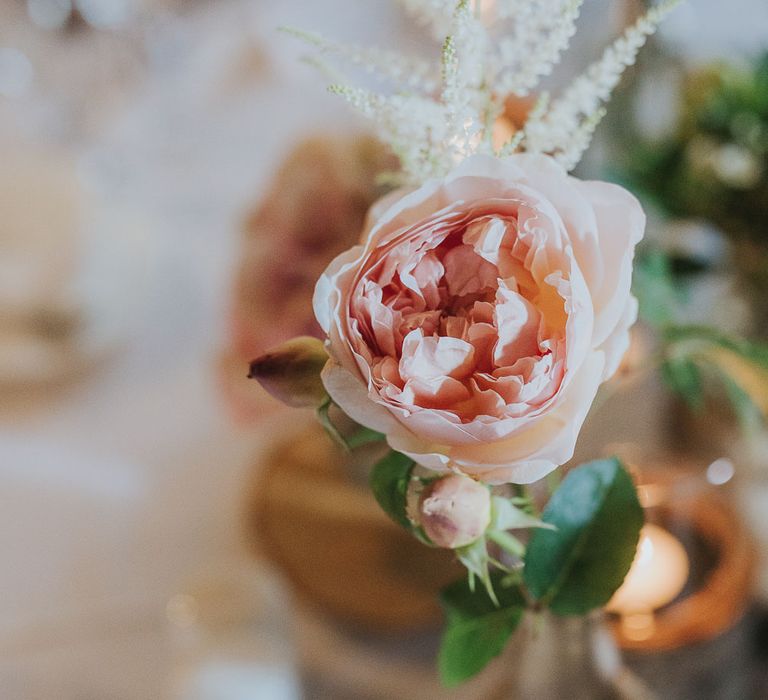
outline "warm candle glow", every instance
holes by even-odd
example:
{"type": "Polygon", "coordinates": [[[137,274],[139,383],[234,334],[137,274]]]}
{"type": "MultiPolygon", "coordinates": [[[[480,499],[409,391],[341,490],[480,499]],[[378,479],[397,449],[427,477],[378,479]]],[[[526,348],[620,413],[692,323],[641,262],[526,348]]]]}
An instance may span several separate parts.
{"type": "Polygon", "coordinates": [[[632,619],[642,616],[644,620],[648,614],[672,601],[682,590],[687,580],[689,572],[689,562],[688,557],[680,541],[668,532],[657,525],[645,524],[642,530],[636,555],[625,581],[608,603],[607,610],[632,619]]]}

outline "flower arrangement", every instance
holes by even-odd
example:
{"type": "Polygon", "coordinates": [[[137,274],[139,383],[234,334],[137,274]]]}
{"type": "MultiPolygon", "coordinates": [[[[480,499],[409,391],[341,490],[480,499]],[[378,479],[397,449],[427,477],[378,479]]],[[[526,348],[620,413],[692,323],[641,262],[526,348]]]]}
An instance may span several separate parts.
{"type": "Polygon", "coordinates": [[[386,177],[399,186],[371,207],[359,243],[336,257],[317,281],[313,308],[326,340],[303,336],[279,346],[253,361],[250,372],[270,393],[293,406],[313,406],[329,434],[349,448],[385,440],[391,451],[371,469],[370,483],[378,503],[397,522],[427,546],[452,549],[469,573],[442,593],[447,623],[439,658],[441,678],[453,686],[478,673],[504,647],[525,614],[547,609],[557,615],[583,615],[606,604],[623,580],[634,557],[643,515],[631,478],[618,459],[599,460],[572,469],[558,485],[554,470],[571,460],[579,431],[601,384],[613,376],[628,345],[638,305],[631,293],[634,249],[643,235],[645,217],[636,199],[617,185],[580,180],[568,174],[586,149],[613,88],[646,39],[676,2],[670,0],[653,7],[558,97],[537,91],[539,80],[553,69],[574,32],[579,0],[518,1],[410,0],[408,4],[437,31],[448,28],[437,67],[386,50],[341,46],[303,30],[286,30],[317,48],[315,62],[328,74],[338,75],[325,59],[333,54],[369,68],[396,86],[392,93],[373,93],[336,79],[330,88],[376,122],[379,135],[399,159],[400,169],[386,177]],[[494,142],[494,126],[509,96],[537,98],[525,122],[502,145],[494,142]],[[546,477],[550,495],[543,510],[532,484],[546,477]],[[357,425],[350,430],[341,413],[357,425]]]}

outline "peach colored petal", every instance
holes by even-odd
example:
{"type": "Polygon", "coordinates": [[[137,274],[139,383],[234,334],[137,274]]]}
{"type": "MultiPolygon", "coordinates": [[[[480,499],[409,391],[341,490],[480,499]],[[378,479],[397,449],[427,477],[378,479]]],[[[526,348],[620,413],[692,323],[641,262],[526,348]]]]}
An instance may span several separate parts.
{"type": "Polygon", "coordinates": [[[407,380],[401,394],[402,403],[423,408],[441,408],[448,409],[470,398],[470,393],[468,389],[462,382],[447,376],[435,376],[437,377],[417,378],[407,380]]]}
{"type": "Polygon", "coordinates": [[[374,430],[387,434],[398,429],[397,421],[385,407],[372,400],[360,379],[330,359],[321,373],[321,378],[326,389],[333,400],[351,418],[362,425],[374,430]]]}
{"type": "Polygon", "coordinates": [[[431,469],[462,471],[490,483],[533,481],[570,458],[582,423],[601,381],[613,372],[627,344],[627,331],[637,312],[629,291],[634,246],[642,234],[643,216],[631,195],[602,183],[583,183],[569,176],[552,159],[542,156],[515,156],[504,160],[480,156],[467,159],[445,178],[389,198],[371,211],[370,228],[362,245],[336,259],[318,283],[314,302],[332,357],[323,375],[330,396],[357,421],[386,433],[390,445],[431,469]]]}
{"type": "Polygon", "coordinates": [[[445,267],[445,278],[449,294],[456,296],[463,296],[476,293],[494,286],[498,277],[498,271],[496,266],[479,257],[469,245],[459,245],[452,249],[446,254],[443,262],[445,267]]]}
{"type": "Polygon", "coordinates": [[[579,431],[601,382],[604,365],[604,353],[596,352],[589,357],[578,377],[561,396],[557,404],[540,421],[532,422],[508,438],[478,445],[455,447],[450,451],[451,463],[472,474],[480,475],[479,470],[489,467],[502,468],[510,466],[510,456],[514,455],[514,461],[546,460],[555,465],[563,464],[571,458],[579,431]]]}
{"type": "Polygon", "coordinates": [[[594,344],[599,345],[606,341],[621,319],[630,290],[635,245],[642,239],[645,226],[645,216],[637,199],[621,187],[603,182],[577,182],[575,187],[590,202],[596,217],[598,237],[597,248],[576,249],[576,255],[582,258],[600,256],[604,262],[602,277],[589,280],[589,288],[596,314],[595,319],[594,344]]]}
{"type": "Polygon", "coordinates": [[[474,355],[474,348],[470,343],[456,338],[446,337],[424,337],[420,330],[413,330],[406,338],[403,344],[402,357],[400,364],[400,373],[404,378],[415,379],[435,379],[443,377],[462,378],[472,371],[474,355]]]}
{"type": "Polygon", "coordinates": [[[355,265],[363,250],[363,246],[356,246],[342,253],[334,259],[317,282],[313,297],[313,307],[315,315],[323,331],[329,333],[332,324],[338,314],[338,305],[340,296],[339,291],[343,286],[343,281],[340,285],[339,277],[344,273],[348,274],[355,271],[355,265]]]}
{"type": "Polygon", "coordinates": [[[578,384],[574,385],[559,407],[544,420],[512,438],[494,443],[450,449],[445,453],[429,450],[429,445],[424,445],[428,451],[421,452],[417,441],[399,433],[390,443],[394,448],[402,451],[423,466],[434,469],[438,465],[443,470],[454,469],[478,478],[487,483],[529,483],[539,479],[572,457],[578,434],[592,401],[584,402],[582,391],[593,398],[600,383],[604,364],[602,353],[595,353],[587,364],[578,384]]]}
{"type": "Polygon", "coordinates": [[[513,364],[517,359],[536,355],[539,349],[538,340],[538,332],[541,320],[541,313],[532,303],[517,293],[510,290],[503,284],[497,289],[497,299],[494,314],[494,320],[498,330],[498,341],[493,353],[494,366],[501,367],[513,364]]]}
{"type": "Polygon", "coordinates": [[[506,247],[513,241],[517,226],[515,221],[509,221],[495,217],[489,217],[477,221],[468,226],[463,238],[464,243],[472,246],[476,254],[498,268],[501,248],[506,247]]]}
{"type": "Polygon", "coordinates": [[[603,377],[603,382],[614,375],[629,347],[630,341],[630,335],[629,331],[637,319],[638,313],[638,303],[636,299],[630,296],[627,302],[624,313],[611,336],[602,344],[600,349],[606,354],[606,364],[603,377]]]}

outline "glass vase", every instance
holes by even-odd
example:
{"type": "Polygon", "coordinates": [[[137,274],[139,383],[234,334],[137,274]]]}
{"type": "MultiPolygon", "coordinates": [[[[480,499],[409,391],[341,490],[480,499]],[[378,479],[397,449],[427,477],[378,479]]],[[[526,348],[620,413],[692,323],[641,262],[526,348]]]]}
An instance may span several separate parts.
{"type": "Polygon", "coordinates": [[[506,669],[497,697],[501,700],[515,700],[528,698],[582,700],[650,700],[656,697],[645,684],[623,665],[617,646],[601,612],[579,617],[559,617],[546,611],[526,614],[499,662],[506,669]]]}

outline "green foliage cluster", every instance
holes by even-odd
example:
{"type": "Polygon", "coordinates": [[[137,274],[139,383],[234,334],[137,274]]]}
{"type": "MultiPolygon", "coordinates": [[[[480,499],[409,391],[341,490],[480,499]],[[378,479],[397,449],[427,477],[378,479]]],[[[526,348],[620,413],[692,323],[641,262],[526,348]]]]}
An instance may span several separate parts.
{"type": "Polygon", "coordinates": [[[636,261],[634,279],[634,291],[639,301],[641,318],[657,331],[660,344],[659,359],[663,379],[669,388],[684,399],[691,408],[697,411],[704,410],[708,396],[729,402],[737,416],[745,427],[768,421],[768,345],[723,332],[709,326],[685,323],[685,300],[680,285],[673,274],[669,258],[659,251],[650,251],[636,261]]]}
{"type": "Polygon", "coordinates": [[[678,218],[701,218],[715,223],[724,233],[740,243],[753,244],[763,249],[768,248],[768,52],[747,69],[720,64],[687,75],[684,79],[677,124],[671,133],[659,140],[644,140],[632,132],[622,150],[624,154],[621,177],[629,187],[644,198],[653,202],[667,215],[678,218]]]}
{"type": "MultiPolygon", "coordinates": [[[[485,587],[475,586],[473,574],[445,588],[441,598],[447,620],[438,661],[441,678],[448,687],[458,685],[478,673],[503,650],[524,616],[548,609],[558,615],[583,615],[606,604],[621,584],[633,560],[643,520],[643,513],[631,478],[617,458],[584,464],[571,470],[553,494],[535,527],[526,548],[516,550],[522,569],[509,569],[500,564],[487,578],[485,587]]],[[[415,464],[405,456],[392,452],[374,467],[371,482],[377,501],[393,520],[425,540],[423,533],[418,533],[406,515],[405,498],[415,464]]],[[[517,515],[510,505],[498,521],[500,526],[529,527],[532,516],[517,515]]],[[[488,543],[479,540],[483,552],[488,543]]]]}

